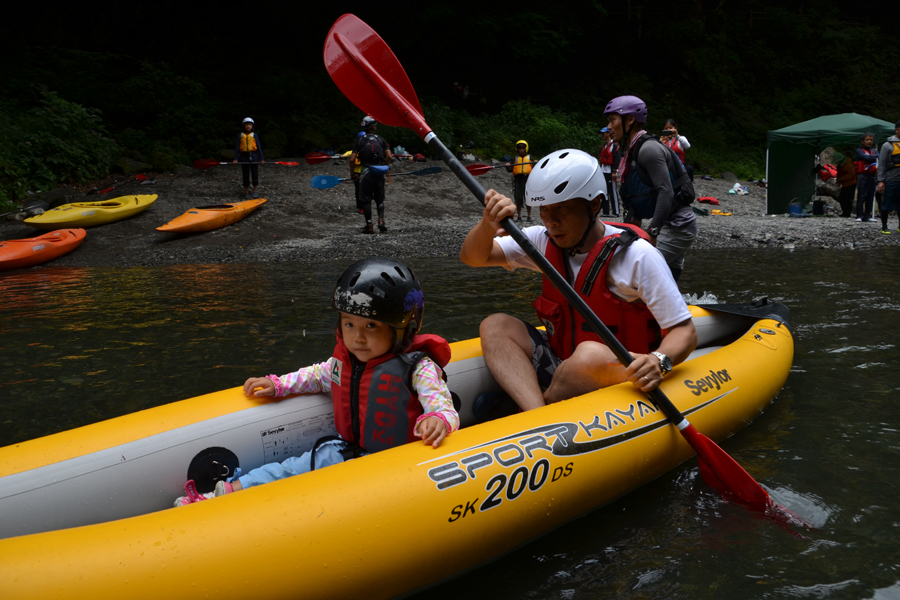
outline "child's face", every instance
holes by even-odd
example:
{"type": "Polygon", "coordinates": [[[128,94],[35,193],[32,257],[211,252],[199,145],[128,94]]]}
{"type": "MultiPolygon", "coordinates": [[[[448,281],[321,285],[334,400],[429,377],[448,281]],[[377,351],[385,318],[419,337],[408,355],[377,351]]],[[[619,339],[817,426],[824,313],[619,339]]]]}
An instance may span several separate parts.
{"type": "Polygon", "coordinates": [[[248,122],[244,124],[244,131],[247,133],[251,132],[252,128],[253,128],[253,124],[248,122]]]}
{"type": "Polygon", "coordinates": [[[526,152],[526,147],[523,145],[521,145],[517,147],[517,151],[519,155],[520,156],[524,156],[526,152]]]}
{"type": "Polygon", "coordinates": [[[340,328],[343,341],[349,352],[362,362],[367,362],[388,353],[392,349],[394,342],[394,335],[393,328],[386,324],[381,322],[341,312],[340,321],[340,328]]]}

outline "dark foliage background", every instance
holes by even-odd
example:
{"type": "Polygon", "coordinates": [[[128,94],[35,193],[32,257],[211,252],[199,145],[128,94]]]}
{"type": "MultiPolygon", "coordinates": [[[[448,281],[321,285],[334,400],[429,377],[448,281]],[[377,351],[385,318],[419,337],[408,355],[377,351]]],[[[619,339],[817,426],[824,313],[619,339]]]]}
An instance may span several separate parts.
{"type": "MultiPolygon", "coordinates": [[[[649,102],[650,131],[659,131],[665,118],[674,118],[693,144],[687,158],[701,172],[733,171],[744,177],[763,174],[766,131],[825,114],[856,112],[896,121],[900,76],[895,55],[899,3],[887,0],[865,2],[745,0],[635,0],[615,3],[581,0],[553,4],[509,3],[257,3],[237,6],[213,3],[173,4],[136,0],[126,3],[21,5],[5,30],[0,75],[0,115],[7,127],[0,141],[0,202],[21,198],[27,189],[45,189],[61,182],[81,182],[104,175],[122,155],[149,163],[160,171],[232,148],[242,117],[253,116],[269,156],[297,156],[318,148],[348,149],[362,114],[339,93],[322,66],[321,49],[327,30],[340,14],[352,11],[378,31],[399,57],[416,89],[428,121],[448,145],[474,140],[477,153],[494,156],[511,153],[514,140],[527,138],[537,156],[568,144],[596,152],[606,101],[619,94],[635,94],[649,102]]],[[[379,133],[410,150],[425,149],[416,136],[404,130],[382,127],[379,133]]]]}

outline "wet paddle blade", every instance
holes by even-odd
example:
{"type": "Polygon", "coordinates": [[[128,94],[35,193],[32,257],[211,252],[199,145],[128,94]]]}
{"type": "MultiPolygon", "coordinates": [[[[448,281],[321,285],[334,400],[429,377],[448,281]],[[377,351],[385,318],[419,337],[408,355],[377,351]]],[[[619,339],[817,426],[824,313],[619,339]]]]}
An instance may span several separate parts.
{"type": "Polygon", "coordinates": [[[422,116],[418,98],[406,73],[394,54],[380,36],[366,24],[354,15],[346,13],[334,23],[326,38],[323,53],[325,67],[338,87],[351,102],[381,123],[392,126],[411,128],[421,139],[432,131],[422,116]]]}
{"type": "Polygon", "coordinates": [[[204,170],[216,166],[221,163],[212,159],[198,159],[193,162],[194,169],[204,170]]]}
{"type": "Polygon", "coordinates": [[[773,502],[766,491],[729,455],[710,439],[696,430],[692,424],[681,431],[683,435],[697,453],[701,475],[708,484],[719,492],[755,509],[764,510],[773,507],[773,502]]]}
{"type": "Polygon", "coordinates": [[[304,159],[306,163],[311,165],[323,163],[333,159],[333,156],[322,153],[310,153],[305,155],[304,159]]]}
{"type": "Polygon", "coordinates": [[[468,172],[475,176],[480,176],[495,168],[495,167],[489,165],[477,164],[472,164],[465,167],[468,172]]]}
{"type": "Polygon", "coordinates": [[[313,188],[320,189],[328,189],[339,185],[342,181],[346,181],[348,179],[325,175],[321,175],[312,177],[311,184],[313,188]]]}
{"type": "Polygon", "coordinates": [[[394,173],[394,176],[403,175],[410,175],[421,176],[439,173],[443,170],[439,167],[429,167],[423,169],[411,172],[399,173],[394,173]]]}

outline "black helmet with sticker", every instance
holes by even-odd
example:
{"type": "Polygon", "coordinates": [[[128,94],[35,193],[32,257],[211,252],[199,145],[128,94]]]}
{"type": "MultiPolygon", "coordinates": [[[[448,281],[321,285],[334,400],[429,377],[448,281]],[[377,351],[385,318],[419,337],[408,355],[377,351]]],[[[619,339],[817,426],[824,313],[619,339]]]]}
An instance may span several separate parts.
{"type": "Polygon", "coordinates": [[[382,322],[394,328],[397,334],[397,340],[405,346],[412,337],[421,327],[424,315],[424,296],[420,282],[411,269],[401,261],[380,257],[371,257],[360,261],[346,269],[339,278],[333,296],[332,307],[341,312],[382,322]]]}

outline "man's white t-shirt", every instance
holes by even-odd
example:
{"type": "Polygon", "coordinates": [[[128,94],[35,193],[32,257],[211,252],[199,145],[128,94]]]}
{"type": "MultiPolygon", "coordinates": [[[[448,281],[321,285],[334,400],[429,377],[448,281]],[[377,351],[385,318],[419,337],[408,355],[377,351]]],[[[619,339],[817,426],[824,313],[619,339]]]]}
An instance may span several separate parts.
{"type": "MultiPolygon", "coordinates": [[[[690,311],[678,288],[664,259],[657,249],[643,239],[639,239],[626,248],[617,248],[607,271],[607,282],[613,294],[629,303],[640,299],[645,303],[661,328],[667,329],[691,317],[690,311]]],[[[510,269],[523,268],[539,271],[538,267],[510,236],[494,238],[503,251],[510,269]]],[[[543,226],[533,226],[522,230],[543,255],[550,240],[543,226]]],[[[573,277],[577,278],[579,271],[587,256],[584,252],[568,258],[573,277]]],[[[624,232],[621,228],[606,225],[605,235],[624,232]]]]}

